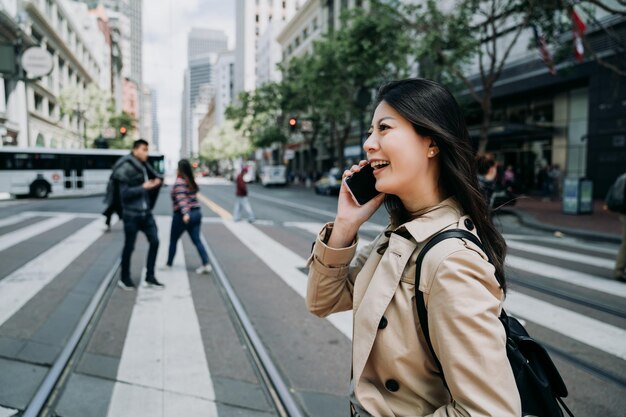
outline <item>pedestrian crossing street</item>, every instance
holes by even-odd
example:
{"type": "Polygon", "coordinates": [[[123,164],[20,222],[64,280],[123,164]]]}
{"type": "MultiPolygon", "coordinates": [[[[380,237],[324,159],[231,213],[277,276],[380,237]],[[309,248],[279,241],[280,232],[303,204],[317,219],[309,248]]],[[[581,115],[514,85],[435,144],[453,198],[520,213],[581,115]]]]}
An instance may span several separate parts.
{"type": "MultiPolygon", "coordinates": [[[[161,291],[139,287],[129,323],[107,416],[217,416],[216,400],[189,283],[189,273],[198,265],[186,265],[181,241],[172,269],[156,271],[166,288],[161,291]]],[[[0,262],[5,251],[13,246],[35,239],[47,232],[78,219],[86,219],[87,223],[40,254],[4,276],[0,276],[0,328],[70,264],[79,261],[82,254],[105,234],[102,216],[94,214],[31,211],[0,219],[0,262]]],[[[509,248],[519,251],[507,257],[507,266],[514,271],[521,271],[561,283],[626,299],[626,285],[609,280],[615,249],[608,247],[590,247],[573,240],[510,235],[506,236],[509,248]],[[583,272],[559,266],[564,261],[572,266],[585,265],[593,268],[594,273],[583,272]],[[541,261],[531,259],[532,255],[541,255],[541,261]]],[[[305,298],[307,278],[303,271],[308,254],[279,242],[268,230],[277,229],[296,232],[310,243],[322,227],[322,222],[297,222],[281,223],[261,220],[252,224],[214,218],[204,218],[205,227],[223,226],[256,256],[240,262],[263,263],[293,291],[295,297],[305,298]]],[[[505,305],[509,313],[548,330],[568,337],[621,360],[626,360],[626,330],[615,325],[551,303],[520,291],[509,291],[505,305]]],[[[156,266],[165,264],[171,217],[156,216],[161,243],[156,266]]],[[[352,321],[350,311],[329,316],[327,320],[349,340],[352,336],[352,321]]],[[[379,225],[367,225],[364,229],[370,237],[382,229],[379,225]]],[[[117,244],[110,249],[121,251],[121,229],[115,228],[120,234],[117,244]]],[[[368,237],[361,237],[360,244],[368,244],[368,237]]],[[[211,245],[217,243],[208,239],[211,245]]]]}

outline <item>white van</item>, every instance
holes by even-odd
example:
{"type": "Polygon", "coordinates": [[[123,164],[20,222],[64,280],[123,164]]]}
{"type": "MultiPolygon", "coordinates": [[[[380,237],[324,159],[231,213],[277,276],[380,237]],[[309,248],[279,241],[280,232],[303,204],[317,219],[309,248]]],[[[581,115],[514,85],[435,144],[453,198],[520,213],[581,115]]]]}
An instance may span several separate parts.
{"type": "Polygon", "coordinates": [[[287,185],[287,177],[286,166],[282,165],[277,165],[275,166],[263,166],[261,174],[261,182],[263,186],[274,185],[287,185]]]}

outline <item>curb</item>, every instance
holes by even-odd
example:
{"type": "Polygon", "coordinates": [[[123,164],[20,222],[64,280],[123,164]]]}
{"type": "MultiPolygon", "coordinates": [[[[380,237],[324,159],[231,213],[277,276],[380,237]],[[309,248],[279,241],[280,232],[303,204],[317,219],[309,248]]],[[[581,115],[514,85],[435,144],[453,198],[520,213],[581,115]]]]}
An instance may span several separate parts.
{"type": "Polygon", "coordinates": [[[622,240],[620,236],[604,233],[596,232],[566,227],[562,227],[550,224],[543,223],[539,221],[532,215],[516,209],[501,208],[495,213],[510,214],[516,216],[523,225],[536,229],[546,231],[553,233],[558,231],[566,235],[582,238],[592,241],[620,244],[622,240]]]}

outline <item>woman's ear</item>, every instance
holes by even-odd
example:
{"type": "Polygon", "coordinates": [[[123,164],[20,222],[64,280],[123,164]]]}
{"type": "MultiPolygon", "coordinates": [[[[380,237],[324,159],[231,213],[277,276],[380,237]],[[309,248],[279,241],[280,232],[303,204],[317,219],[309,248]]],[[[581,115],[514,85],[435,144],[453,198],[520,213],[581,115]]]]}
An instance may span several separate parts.
{"type": "Polygon", "coordinates": [[[429,137],[430,141],[429,147],[427,155],[430,159],[431,158],[435,156],[439,153],[439,149],[437,145],[433,139],[429,137]]]}

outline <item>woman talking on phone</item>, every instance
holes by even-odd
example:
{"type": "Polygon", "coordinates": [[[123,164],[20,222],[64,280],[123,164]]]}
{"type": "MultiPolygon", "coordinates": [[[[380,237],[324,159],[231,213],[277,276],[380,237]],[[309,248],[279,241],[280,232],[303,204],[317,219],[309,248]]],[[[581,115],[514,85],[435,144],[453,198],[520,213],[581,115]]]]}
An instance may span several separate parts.
{"type": "Polygon", "coordinates": [[[344,172],[344,179],[353,176],[368,164],[372,167],[378,195],[364,204],[357,204],[344,181],[340,193],[335,221],[324,226],[316,241],[309,262],[310,268],[306,303],[311,312],[322,317],[340,311],[353,310],[353,345],[350,408],[353,416],[520,417],[521,411],[520,398],[506,353],[506,335],[499,318],[505,291],[503,268],[506,247],[503,239],[491,222],[486,203],[479,190],[473,153],[466,126],[457,102],[445,88],[434,82],[422,79],[408,79],[389,83],[380,88],[368,138],[363,146],[368,158],[344,172]],[[484,252],[468,239],[447,239],[432,248],[422,265],[419,288],[424,294],[431,343],[436,359],[431,353],[415,309],[415,264],[419,252],[434,235],[446,229],[465,229],[481,239],[484,252]],[[359,227],[370,218],[384,201],[391,223],[375,240],[356,253],[359,227]]]}

